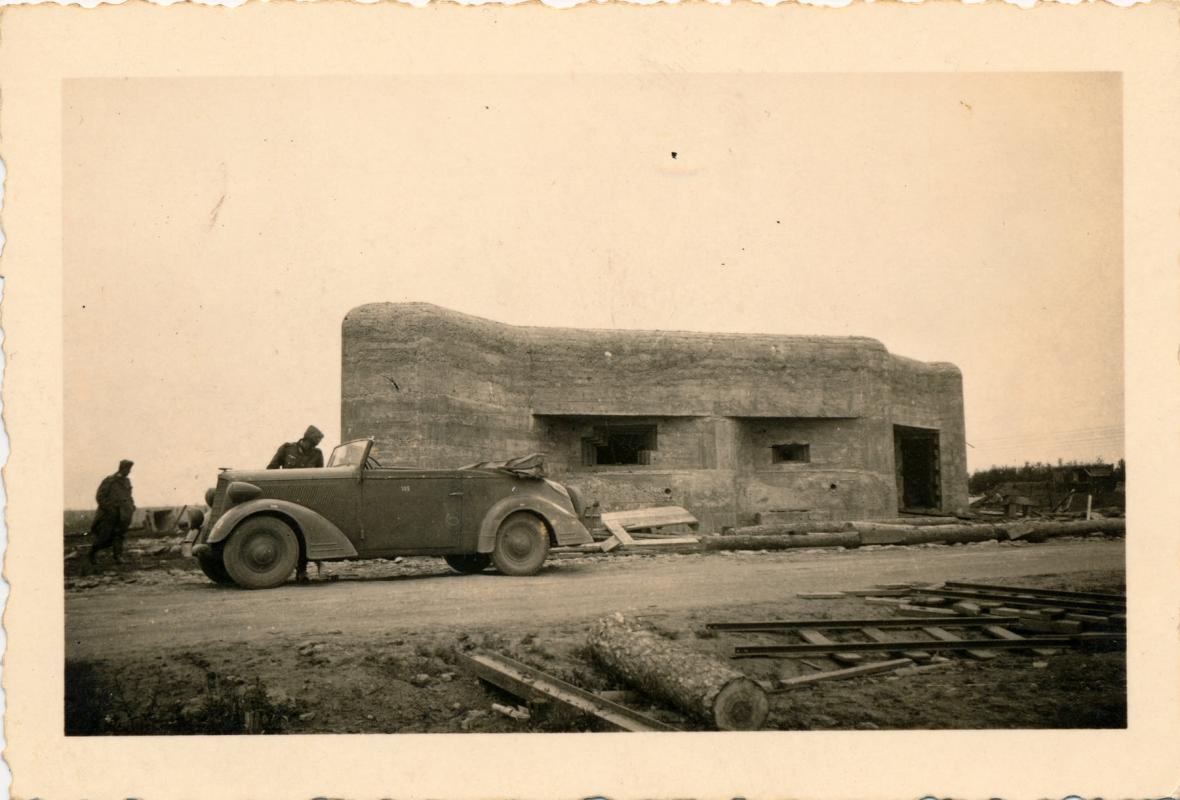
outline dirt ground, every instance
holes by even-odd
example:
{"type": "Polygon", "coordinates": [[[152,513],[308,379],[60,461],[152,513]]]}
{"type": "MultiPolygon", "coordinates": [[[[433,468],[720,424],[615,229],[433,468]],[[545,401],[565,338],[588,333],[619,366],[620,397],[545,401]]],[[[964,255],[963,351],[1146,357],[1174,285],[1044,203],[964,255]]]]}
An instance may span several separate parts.
{"type": "MultiPolygon", "coordinates": [[[[521,700],[484,685],[463,670],[457,654],[478,649],[498,650],[590,691],[629,689],[596,666],[584,643],[590,621],[615,611],[639,618],[684,646],[717,656],[761,681],[813,671],[799,659],[727,659],[734,645],[773,641],[773,636],[717,634],[704,628],[706,622],[801,618],[888,618],[893,610],[856,599],[806,600],[795,593],[868,587],[902,581],[972,580],[1076,590],[1123,591],[1124,551],[1122,540],[1094,536],[1035,545],[1019,542],[694,554],[648,554],[552,558],[537,576],[457,575],[436,558],[330,564],[334,578],[260,592],[217,586],[159,539],[130,541],[127,564],[116,568],[105,554],[94,571],[68,542],[66,566],[66,725],[68,734],[411,732],[501,732],[596,730],[593,719],[553,717],[536,709],[524,720],[495,711],[493,705],[524,708],[521,700]]],[[[1068,651],[1049,657],[1009,650],[986,662],[959,655],[943,670],[905,677],[883,675],[819,684],[773,696],[769,729],[853,729],[1124,727],[1125,721],[1125,653],[1068,651]]],[[[627,702],[644,713],[685,730],[704,730],[704,724],[637,696],[627,702]]],[[[823,658],[806,659],[824,670],[839,666],[823,658]]]]}

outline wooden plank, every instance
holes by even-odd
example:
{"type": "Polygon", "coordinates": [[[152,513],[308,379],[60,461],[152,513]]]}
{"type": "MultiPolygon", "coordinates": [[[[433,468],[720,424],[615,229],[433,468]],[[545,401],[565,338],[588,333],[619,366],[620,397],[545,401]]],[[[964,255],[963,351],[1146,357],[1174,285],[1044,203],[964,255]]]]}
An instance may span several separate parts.
{"type": "Polygon", "coordinates": [[[777,692],[818,682],[844,679],[888,671],[903,667],[912,665],[913,661],[907,658],[873,662],[854,667],[804,675],[779,680],[780,689],[771,690],[777,692]]]}
{"type": "Polygon", "coordinates": [[[796,593],[796,597],[803,599],[841,599],[845,597],[844,592],[802,592],[796,593]]]}
{"type": "MultiPolygon", "coordinates": [[[[889,617],[877,619],[866,618],[862,619],[792,620],[774,620],[751,622],[722,622],[706,623],[705,627],[711,630],[744,632],[766,632],[796,630],[807,628],[827,630],[860,629],[865,627],[884,628],[921,628],[930,624],[930,619],[923,617],[889,617]]],[[[945,621],[944,625],[950,627],[971,627],[992,625],[1005,621],[992,615],[982,615],[977,617],[957,617],[945,621]]]]}
{"type": "MultiPolygon", "coordinates": [[[[865,627],[860,629],[871,641],[886,643],[892,641],[883,631],[876,627],[865,627]]],[[[931,658],[930,652],[918,650],[906,650],[900,651],[905,658],[917,661],[925,661],[931,658]]]]}
{"type": "Polygon", "coordinates": [[[1080,613],[1067,613],[1063,616],[1065,620],[1072,620],[1090,624],[1105,625],[1111,624],[1111,618],[1106,616],[1080,613]]]}
{"type": "Polygon", "coordinates": [[[618,537],[612,535],[608,538],[602,541],[599,545],[599,549],[604,553],[609,552],[619,547],[622,543],[618,537]]]}
{"type": "Polygon", "coordinates": [[[611,515],[607,513],[602,515],[601,519],[605,527],[620,544],[625,545],[633,544],[634,540],[625,529],[622,525],[618,524],[613,518],[609,518],[611,515]]]}
{"type": "MultiPolygon", "coordinates": [[[[934,638],[944,642],[958,641],[958,637],[943,629],[938,627],[931,626],[922,628],[924,631],[934,638]]],[[[964,651],[974,658],[981,659],[988,659],[997,657],[1000,653],[982,649],[967,649],[964,651]]]]}
{"type": "MultiPolygon", "coordinates": [[[[1001,626],[994,625],[984,627],[985,632],[997,638],[1015,641],[1024,639],[1024,637],[1001,626]]],[[[1060,649],[1050,648],[1030,648],[1035,654],[1046,656],[1055,655],[1060,653],[1060,649]]]]}
{"type": "Polygon", "coordinates": [[[1009,606],[1016,607],[1061,607],[1077,611],[1092,611],[1100,613],[1112,613],[1125,611],[1125,602],[1079,600],[1051,597],[1026,595],[1022,596],[1018,593],[948,589],[924,589],[915,591],[918,597],[940,597],[957,600],[969,600],[975,602],[981,600],[991,600],[1000,601],[1009,606]]]}
{"type": "Polygon", "coordinates": [[[894,674],[900,677],[907,677],[918,674],[946,669],[954,665],[954,661],[950,660],[931,664],[916,666],[903,667],[896,670],[894,674]]]}
{"type": "Polygon", "coordinates": [[[1023,629],[1039,633],[1073,634],[1081,632],[1083,625],[1081,621],[1063,620],[1045,620],[1022,617],[1019,621],[1012,623],[1023,629]]]}
{"type": "Polygon", "coordinates": [[[828,644],[803,643],[779,645],[755,645],[734,647],[733,658],[773,657],[795,657],[800,655],[841,653],[886,652],[902,647],[906,649],[951,650],[982,649],[993,650],[1016,649],[1029,649],[1033,647],[1053,647],[1076,646],[1097,649],[1117,649],[1125,647],[1126,638],[1125,633],[1084,633],[1071,636],[1061,635],[1043,635],[1016,641],[997,639],[953,639],[949,641],[929,640],[909,640],[884,644],[873,642],[832,642],[828,644]]]}
{"type": "Polygon", "coordinates": [[[683,524],[695,527],[699,525],[697,518],[685,509],[678,506],[659,506],[632,510],[606,512],[600,515],[603,522],[609,528],[608,521],[624,528],[652,528],[678,524],[683,524]]]}
{"type": "MultiPolygon", "coordinates": [[[[818,630],[811,628],[803,628],[798,631],[799,635],[808,643],[814,645],[830,645],[835,644],[832,640],[825,636],[818,630]]],[[[840,663],[857,664],[863,660],[862,656],[856,653],[834,653],[833,658],[840,663]]]]}
{"type": "Polygon", "coordinates": [[[946,618],[952,618],[960,616],[956,612],[951,609],[937,608],[933,607],[906,605],[901,605],[896,607],[897,613],[915,616],[946,618]]]}
{"type": "Polygon", "coordinates": [[[583,690],[499,653],[460,654],[458,659],[466,668],[478,677],[524,699],[531,701],[551,701],[574,711],[593,716],[616,730],[645,732],[678,730],[673,727],[583,690]]]}

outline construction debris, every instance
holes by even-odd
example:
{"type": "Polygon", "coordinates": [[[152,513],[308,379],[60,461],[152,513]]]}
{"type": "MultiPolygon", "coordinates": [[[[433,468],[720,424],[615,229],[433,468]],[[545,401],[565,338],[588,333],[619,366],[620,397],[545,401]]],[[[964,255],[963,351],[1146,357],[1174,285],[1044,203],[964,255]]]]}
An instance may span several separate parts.
{"type": "Polygon", "coordinates": [[[721,730],[756,730],[762,727],[769,710],[769,702],[763,689],[744,674],[723,663],[685,648],[655,634],[618,614],[597,620],[591,628],[588,643],[594,658],[612,673],[650,696],[659,698],[692,715],[705,720],[721,730]]]}
{"type": "Polygon", "coordinates": [[[734,657],[786,657],[803,654],[836,654],[901,651],[910,649],[979,651],[992,650],[1029,649],[1046,646],[1088,646],[1096,648],[1125,645],[1125,634],[1120,632],[1103,633],[1085,633],[1073,635],[1050,635],[1024,638],[1020,640],[992,639],[960,639],[952,636],[945,640],[933,640],[916,639],[884,643],[876,642],[829,642],[825,644],[804,643],[800,644],[741,646],[734,648],[734,657]]]}
{"type": "Polygon", "coordinates": [[[651,535],[661,528],[680,525],[686,526],[695,531],[700,526],[697,518],[685,509],[678,506],[660,506],[648,508],[601,513],[600,520],[611,536],[601,543],[601,549],[606,552],[620,546],[667,545],[696,544],[700,539],[693,536],[660,536],[653,538],[644,537],[640,532],[651,535]]]}
{"type": "MultiPolygon", "coordinates": [[[[1062,647],[1076,645],[1125,646],[1125,615],[1120,623],[1113,614],[1087,613],[1088,606],[1100,606],[1109,609],[1125,609],[1125,598],[1119,595],[1104,595],[981,584],[958,584],[950,582],[941,585],[923,584],[909,587],[905,598],[862,597],[866,604],[890,604],[903,616],[887,619],[772,620],[757,622],[722,622],[706,624],[709,630],[742,633],[795,633],[802,641],[798,643],[735,647],[734,657],[786,656],[821,653],[848,664],[865,652],[894,652],[918,662],[930,658],[930,651],[957,650],[979,659],[994,658],[1000,650],[1025,649],[1048,656],[1062,647]],[[835,641],[824,634],[836,631],[854,631],[871,641],[835,641]],[[929,638],[890,639],[882,629],[906,629],[929,638]],[[947,628],[981,628],[990,639],[960,636],[947,628]],[[911,604],[903,602],[949,602],[945,595],[958,600],[951,609],[911,604]],[[1052,635],[1025,636],[1010,629],[1027,633],[1052,635]],[[941,620],[932,626],[930,618],[941,620]]],[[[826,592],[799,596],[860,597],[864,590],[849,592],[826,592]]],[[[887,592],[899,587],[891,583],[887,592]]]]}
{"type": "Polygon", "coordinates": [[[481,679],[532,703],[553,702],[579,714],[588,714],[598,719],[611,729],[623,731],[673,731],[677,729],[608,700],[590,693],[502,654],[484,652],[471,654],[459,654],[460,661],[468,670],[481,679]]]}

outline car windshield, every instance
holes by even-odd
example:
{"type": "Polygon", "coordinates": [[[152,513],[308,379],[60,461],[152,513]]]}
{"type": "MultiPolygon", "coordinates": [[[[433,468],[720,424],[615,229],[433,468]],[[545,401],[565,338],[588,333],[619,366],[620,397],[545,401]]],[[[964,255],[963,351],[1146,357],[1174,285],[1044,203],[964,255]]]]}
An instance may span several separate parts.
{"type": "Polygon", "coordinates": [[[354,467],[362,464],[368,444],[368,440],[360,440],[342,444],[333,449],[326,467],[354,467]]]}

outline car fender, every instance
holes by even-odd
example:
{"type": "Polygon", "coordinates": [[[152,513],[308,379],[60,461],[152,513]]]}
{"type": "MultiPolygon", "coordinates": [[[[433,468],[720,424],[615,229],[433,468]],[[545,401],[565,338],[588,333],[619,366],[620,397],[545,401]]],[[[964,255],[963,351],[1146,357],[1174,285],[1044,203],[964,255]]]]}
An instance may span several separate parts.
{"type": "Polygon", "coordinates": [[[209,545],[224,541],[239,524],[250,517],[260,514],[267,514],[282,517],[302,534],[307,556],[311,560],[323,560],[358,556],[356,549],[340,529],[323,516],[305,507],[289,501],[260,498],[234,506],[217,519],[206,541],[209,545]]]}
{"type": "Polygon", "coordinates": [[[485,515],[480,525],[477,547],[477,552],[488,553],[493,551],[497,532],[502,522],[509,514],[519,511],[529,511],[542,518],[550,528],[558,545],[565,546],[592,543],[593,539],[589,532],[572,511],[547,498],[532,496],[510,496],[499,501],[491,507],[485,515]]]}

